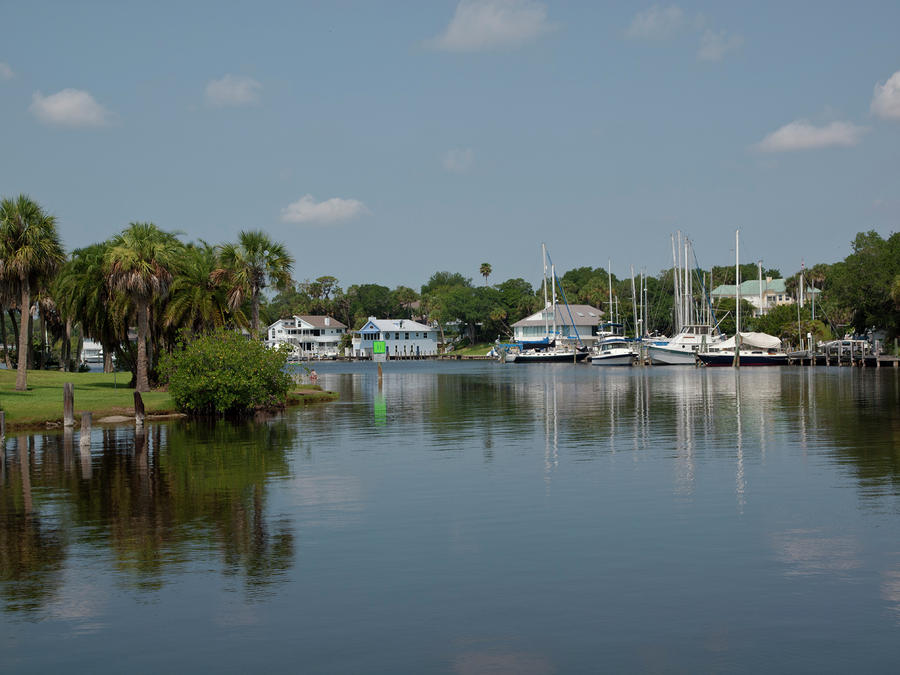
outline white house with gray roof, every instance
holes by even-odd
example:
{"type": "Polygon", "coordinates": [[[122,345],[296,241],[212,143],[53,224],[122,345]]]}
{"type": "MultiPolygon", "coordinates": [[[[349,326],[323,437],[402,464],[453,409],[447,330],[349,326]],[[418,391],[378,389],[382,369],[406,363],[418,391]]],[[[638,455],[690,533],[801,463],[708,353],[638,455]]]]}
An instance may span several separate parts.
{"type": "Polygon", "coordinates": [[[438,354],[438,329],[407,319],[378,319],[371,317],[359,331],[355,331],[352,341],[353,355],[362,358],[372,358],[373,342],[384,340],[388,357],[432,356],[438,354]]]}
{"type": "MultiPolygon", "coordinates": [[[[556,305],[556,321],[557,337],[577,342],[579,337],[585,345],[590,346],[597,340],[598,328],[604,315],[604,311],[588,305],[573,304],[568,306],[564,305],[556,305]]],[[[514,341],[526,344],[531,343],[538,343],[548,338],[553,339],[552,331],[554,323],[553,310],[551,305],[544,309],[513,324],[514,341]]]]}
{"type": "Polygon", "coordinates": [[[340,342],[346,332],[347,326],[331,317],[307,315],[301,316],[296,315],[289,318],[280,319],[268,327],[266,346],[277,347],[283,344],[291,346],[294,356],[302,358],[330,358],[338,356],[340,342]]]}

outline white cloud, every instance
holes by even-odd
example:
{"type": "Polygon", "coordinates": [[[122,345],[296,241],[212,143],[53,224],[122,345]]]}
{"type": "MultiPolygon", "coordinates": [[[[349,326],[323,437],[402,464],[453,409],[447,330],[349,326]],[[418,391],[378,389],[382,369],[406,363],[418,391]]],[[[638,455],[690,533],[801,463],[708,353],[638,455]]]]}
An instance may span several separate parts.
{"type": "Polygon", "coordinates": [[[883,119],[900,120],[900,71],[896,71],[884,84],[876,84],[873,97],[871,104],[871,112],[883,119]]]}
{"type": "Polygon", "coordinates": [[[101,105],[87,91],[72,89],[65,89],[57,93],[45,97],[39,92],[34,92],[32,103],[29,109],[39,120],[47,124],[76,127],[101,126],[107,125],[112,118],[112,114],[101,105]]]}
{"type": "Polygon", "coordinates": [[[867,128],[847,122],[835,122],[822,126],[817,127],[806,120],[796,120],[767,135],[756,147],[760,150],[766,152],[778,152],[815,149],[837,146],[849,147],[857,145],[867,128]]]}
{"type": "Polygon", "coordinates": [[[210,81],[205,87],[205,100],[210,105],[220,107],[232,107],[250,105],[258,103],[262,84],[250,77],[241,75],[227,74],[220,79],[210,81]]]}
{"type": "Polygon", "coordinates": [[[533,0],[460,0],[450,24],[442,34],[428,41],[433,48],[449,51],[478,51],[491,49],[516,47],[535,39],[555,27],[547,21],[546,6],[533,0]]]}
{"type": "Polygon", "coordinates": [[[470,168],[474,160],[474,154],[472,148],[459,148],[453,149],[446,152],[443,158],[443,166],[448,171],[456,173],[464,173],[470,168]]]}
{"type": "Polygon", "coordinates": [[[681,8],[675,5],[665,7],[654,5],[648,9],[638,13],[634,18],[631,24],[625,31],[625,36],[632,39],[645,40],[661,40],[672,36],[680,31],[686,24],[685,16],[681,8]]]}
{"type": "Polygon", "coordinates": [[[281,210],[281,221],[291,223],[330,224],[351,219],[355,217],[369,213],[368,209],[361,201],[354,199],[333,198],[317,203],[312,195],[308,194],[281,210]]]}
{"type": "Polygon", "coordinates": [[[14,78],[15,74],[11,67],[5,62],[0,62],[0,80],[8,80],[14,78]]]}
{"type": "Polygon", "coordinates": [[[699,60],[716,62],[721,61],[727,52],[739,49],[743,44],[743,38],[739,35],[734,35],[728,36],[725,31],[715,31],[708,29],[701,35],[700,46],[697,55],[699,60]]]}

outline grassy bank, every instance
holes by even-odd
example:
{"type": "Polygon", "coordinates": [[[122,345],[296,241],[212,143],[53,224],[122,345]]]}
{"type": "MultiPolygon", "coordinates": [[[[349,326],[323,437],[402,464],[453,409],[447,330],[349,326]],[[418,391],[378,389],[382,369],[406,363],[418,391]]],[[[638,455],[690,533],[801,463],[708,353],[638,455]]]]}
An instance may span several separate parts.
{"type": "Polygon", "coordinates": [[[475,356],[485,356],[488,352],[495,344],[486,342],[469,346],[459,349],[455,349],[447,353],[450,355],[475,356]]]}
{"type": "MultiPolygon", "coordinates": [[[[133,389],[126,388],[130,378],[130,373],[107,374],[103,373],[64,373],[57,371],[28,371],[28,391],[15,392],[16,371],[0,370],[0,408],[5,412],[8,429],[33,427],[63,422],[63,384],[71,381],[74,386],[74,408],[78,422],[80,411],[92,411],[95,420],[102,416],[113,415],[133,415],[133,389]]],[[[334,400],[338,397],[336,393],[322,390],[317,386],[304,385],[289,395],[288,405],[295,405],[334,400]]],[[[153,391],[142,394],[147,415],[173,413],[177,412],[171,397],[164,391],[153,391]]]]}

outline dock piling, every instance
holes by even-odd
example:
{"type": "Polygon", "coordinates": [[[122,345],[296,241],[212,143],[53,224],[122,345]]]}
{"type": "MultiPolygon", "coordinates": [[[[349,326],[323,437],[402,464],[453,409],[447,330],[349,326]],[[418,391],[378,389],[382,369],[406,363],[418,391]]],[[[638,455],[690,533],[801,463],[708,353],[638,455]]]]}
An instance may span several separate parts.
{"type": "Polygon", "coordinates": [[[81,448],[90,447],[91,439],[92,413],[89,411],[83,411],[81,414],[81,422],[79,442],[81,448]]]}
{"type": "Polygon", "coordinates": [[[136,391],[134,393],[135,423],[137,428],[142,428],[145,420],[145,407],[140,392],[136,391]]]}
{"type": "Polygon", "coordinates": [[[64,415],[64,428],[72,428],[74,425],[74,384],[68,382],[64,384],[63,393],[64,415]]]}

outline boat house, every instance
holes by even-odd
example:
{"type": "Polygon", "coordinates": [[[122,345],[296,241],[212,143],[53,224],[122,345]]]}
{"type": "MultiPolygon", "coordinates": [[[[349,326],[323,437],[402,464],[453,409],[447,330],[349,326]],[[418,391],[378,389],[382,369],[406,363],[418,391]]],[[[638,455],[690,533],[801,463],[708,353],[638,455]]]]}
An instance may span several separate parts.
{"type": "Polygon", "coordinates": [[[384,341],[388,357],[412,357],[438,355],[438,331],[432,327],[407,319],[378,319],[370,316],[365,325],[353,336],[352,342],[353,356],[371,359],[373,351],[373,341],[384,341]]]}
{"type": "Polygon", "coordinates": [[[339,355],[339,345],[348,327],[330,316],[295,315],[289,318],[280,319],[268,327],[266,345],[270,347],[277,347],[287,343],[292,349],[293,355],[302,358],[332,358],[339,355]]]}
{"type": "MultiPolygon", "coordinates": [[[[757,280],[748,280],[741,283],[740,288],[741,298],[751,303],[754,308],[754,315],[759,316],[767,313],[776,306],[795,303],[795,298],[787,292],[785,278],[775,279],[767,277],[761,282],[757,280]]],[[[711,299],[715,302],[724,298],[736,299],[738,286],[731,284],[717,286],[711,293],[711,299]]],[[[821,293],[818,289],[808,287],[806,297],[810,298],[813,294],[821,293]]]]}
{"type": "MultiPolygon", "coordinates": [[[[579,337],[586,346],[591,346],[598,340],[599,326],[604,315],[604,311],[588,305],[573,304],[568,306],[564,305],[557,305],[555,311],[556,337],[576,342],[579,337]]],[[[541,343],[553,339],[554,309],[551,305],[544,309],[513,324],[514,341],[527,345],[541,343]]]]}

